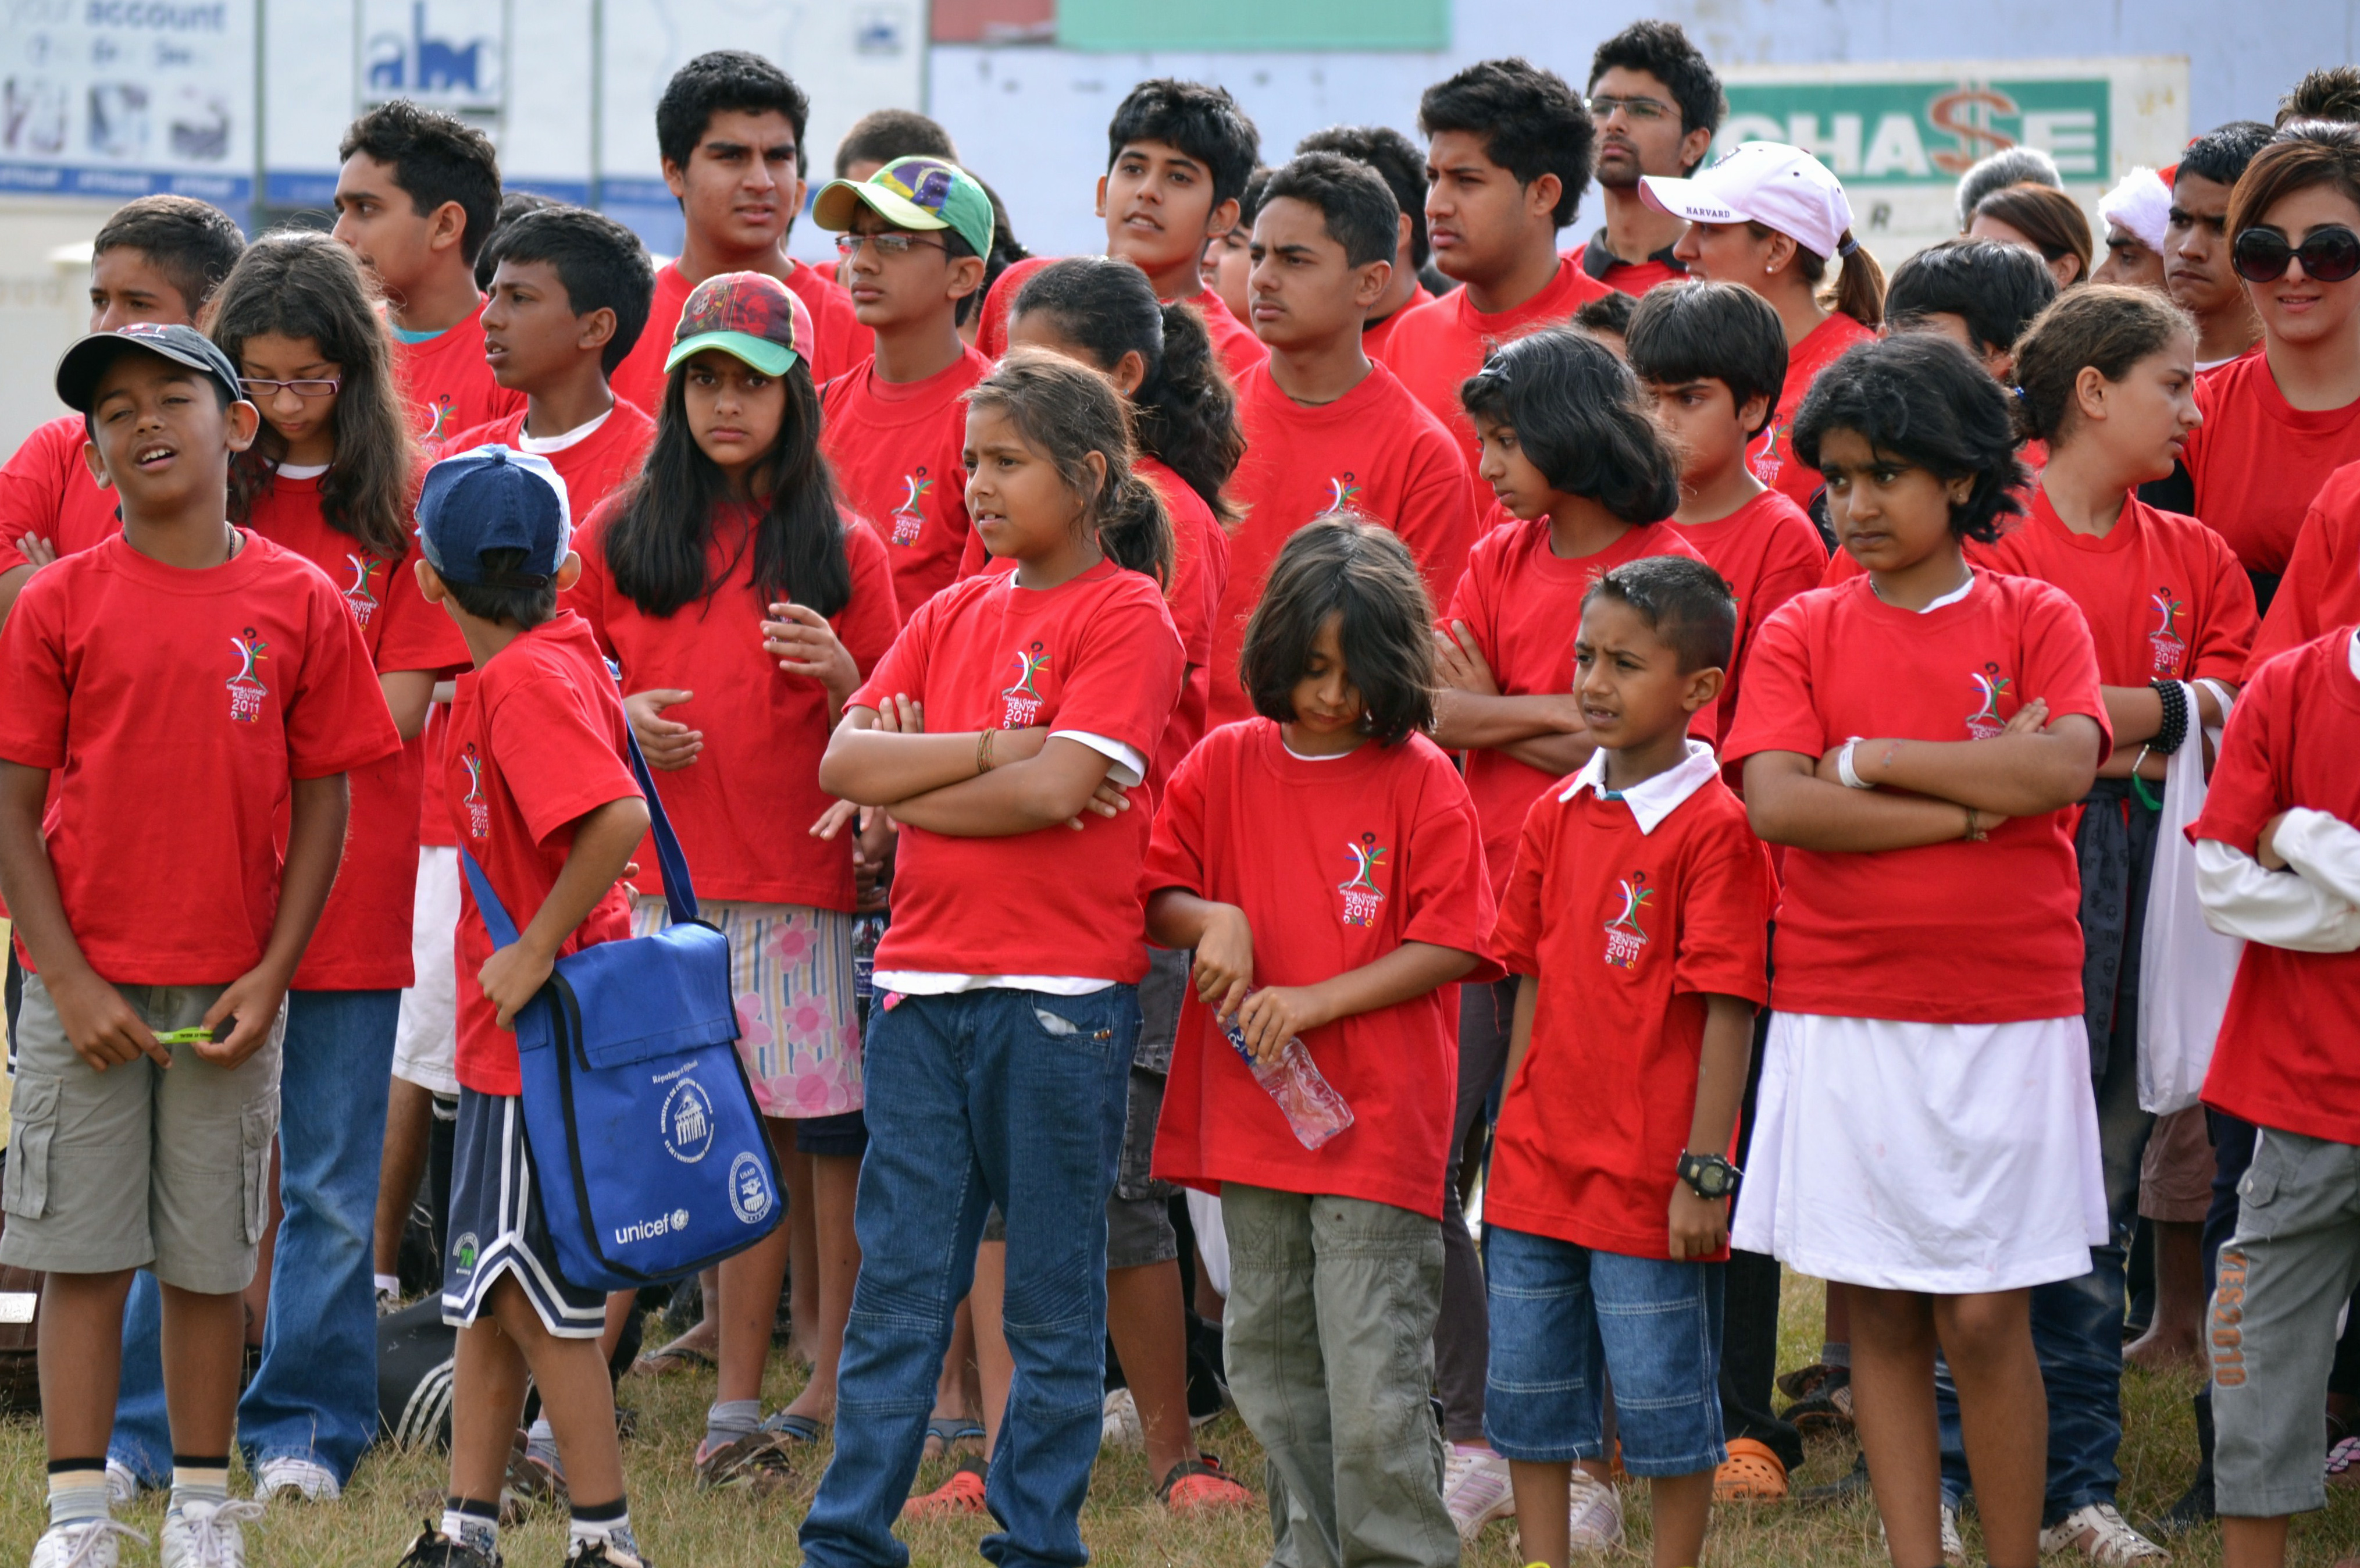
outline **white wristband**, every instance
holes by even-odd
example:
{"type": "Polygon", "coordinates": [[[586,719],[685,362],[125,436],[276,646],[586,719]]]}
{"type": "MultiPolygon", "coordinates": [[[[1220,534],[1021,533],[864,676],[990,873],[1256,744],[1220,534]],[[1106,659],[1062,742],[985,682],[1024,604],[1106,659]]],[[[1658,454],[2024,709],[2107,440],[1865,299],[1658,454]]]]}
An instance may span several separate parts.
{"type": "Polygon", "coordinates": [[[1862,779],[1855,770],[1854,754],[1862,737],[1852,737],[1838,752],[1838,769],[1841,781],[1846,787],[1862,790],[1873,789],[1874,785],[1862,779]]]}

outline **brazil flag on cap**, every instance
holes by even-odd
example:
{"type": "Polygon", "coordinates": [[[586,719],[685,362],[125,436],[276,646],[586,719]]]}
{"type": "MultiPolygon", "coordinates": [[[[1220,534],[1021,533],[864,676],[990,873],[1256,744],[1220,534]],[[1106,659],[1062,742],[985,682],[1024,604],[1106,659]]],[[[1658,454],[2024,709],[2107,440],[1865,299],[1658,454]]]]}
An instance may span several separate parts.
{"type": "Polygon", "coordinates": [[[980,257],[989,254],[994,225],[990,200],[972,177],[950,162],[932,157],[909,157],[892,160],[862,183],[836,179],[822,188],[813,205],[814,222],[824,230],[840,232],[851,229],[857,205],[864,205],[898,228],[922,231],[952,230],[980,257]]]}

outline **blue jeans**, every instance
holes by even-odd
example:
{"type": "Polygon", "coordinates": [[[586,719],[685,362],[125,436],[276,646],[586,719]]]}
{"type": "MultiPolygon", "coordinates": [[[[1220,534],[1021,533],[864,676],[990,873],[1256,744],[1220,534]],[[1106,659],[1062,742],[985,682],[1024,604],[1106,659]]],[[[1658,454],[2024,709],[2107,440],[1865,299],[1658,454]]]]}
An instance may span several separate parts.
{"type": "MultiPolygon", "coordinates": [[[[2085,1506],[2115,1502],[2119,1479],[2117,1457],[2122,1433],[2120,1394],[2128,1244],[2136,1224],[2140,1161],[2155,1118],[2137,1104],[2136,1051],[2112,1051],[2096,1089],[2103,1173],[2113,1243],[2091,1249],[2092,1269],[2079,1277],[2036,1287],[2030,1292],[2031,1330],[2047,1397],[2049,1422],[2044,1525],[2053,1524],[2085,1506]]],[[[1971,1486],[1954,1387],[1946,1365],[1938,1363],[1937,1390],[1945,1497],[1955,1505],[1971,1486]]]]}
{"type": "Polygon", "coordinates": [[[1609,1458],[1603,1430],[1604,1395],[1611,1376],[1624,1466],[1634,1475],[1670,1476],[1711,1470],[1725,1459],[1719,1385],[1722,1319],[1723,1266],[1621,1255],[1491,1223],[1484,1245],[1491,1333],[1484,1430],[1494,1450],[1512,1461],[1551,1463],[1609,1458]]]}
{"type": "MultiPolygon", "coordinates": [[[[322,1464],[344,1483],[379,1427],[372,1243],[399,991],[290,991],[281,1085],[280,1192],[285,1212],[276,1243],[260,1367],[239,1402],[237,1441],[250,1466],[282,1456],[322,1464]]],[[[123,1376],[109,1455],[153,1486],[169,1483],[172,1456],[159,1352],[159,1299],[153,1276],[144,1271],[136,1278],[125,1316],[123,1376]]]]}
{"type": "Polygon", "coordinates": [[[916,1473],[956,1308],[967,1292],[987,1210],[996,1203],[1006,1216],[1008,1256],[1004,1321],[1015,1375],[987,1485],[987,1503],[1003,1529],[980,1541],[983,1555],[1006,1568],[1087,1563],[1077,1520],[1102,1432],[1107,1201],[1117,1177],[1131,1062],[1142,1023],[1134,987],[1120,985],[1079,997],[997,989],[932,997],[901,995],[872,1012],[865,1042],[869,1142],[855,1211],[862,1257],[839,1367],[836,1450],[799,1536],[812,1568],[904,1568],[910,1553],[891,1533],[916,1473]]]}

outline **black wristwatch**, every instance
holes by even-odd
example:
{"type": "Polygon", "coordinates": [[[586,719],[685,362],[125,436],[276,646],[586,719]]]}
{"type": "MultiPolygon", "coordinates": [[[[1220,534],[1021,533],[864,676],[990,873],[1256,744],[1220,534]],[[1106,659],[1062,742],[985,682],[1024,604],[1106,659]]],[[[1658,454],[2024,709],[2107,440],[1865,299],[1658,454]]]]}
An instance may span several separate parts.
{"type": "Polygon", "coordinates": [[[1699,1155],[1683,1151],[1678,1162],[1677,1176],[1700,1198],[1710,1201],[1732,1197],[1743,1173],[1722,1156],[1715,1154],[1699,1155]]]}

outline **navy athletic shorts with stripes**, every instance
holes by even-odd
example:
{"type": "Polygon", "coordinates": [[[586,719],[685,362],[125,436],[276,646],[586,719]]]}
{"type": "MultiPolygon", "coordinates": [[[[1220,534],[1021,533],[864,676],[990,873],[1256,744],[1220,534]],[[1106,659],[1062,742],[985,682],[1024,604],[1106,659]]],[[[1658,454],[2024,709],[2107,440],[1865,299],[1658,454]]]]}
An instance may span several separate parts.
{"type": "Polygon", "coordinates": [[[462,1086],[458,1101],[442,1311],[444,1323],[454,1328],[470,1327],[486,1310],[492,1286],[503,1275],[513,1276],[552,1337],[596,1339],[604,1325],[606,1295],[568,1282],[560,1270],[529,1157],[519,1098],[483,1093],[462,1086]]]}

